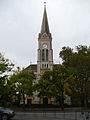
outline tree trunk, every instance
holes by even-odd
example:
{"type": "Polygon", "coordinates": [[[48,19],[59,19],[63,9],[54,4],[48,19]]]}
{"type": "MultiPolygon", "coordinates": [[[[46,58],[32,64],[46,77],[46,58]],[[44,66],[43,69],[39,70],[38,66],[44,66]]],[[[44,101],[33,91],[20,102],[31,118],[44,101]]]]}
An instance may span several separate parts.
{"type": "Polygon", "coordinates": [[[64,108],[64,95],[63,92],[64,94],[63,86],[61,83],[61,109],[63,112],[64,108]]]}

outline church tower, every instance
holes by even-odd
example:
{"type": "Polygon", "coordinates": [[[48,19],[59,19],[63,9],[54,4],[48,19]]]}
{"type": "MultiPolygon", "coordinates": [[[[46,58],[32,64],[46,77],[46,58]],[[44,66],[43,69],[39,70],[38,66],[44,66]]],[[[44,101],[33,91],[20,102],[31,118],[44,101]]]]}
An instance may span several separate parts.
{"type": "Polygon", "coordinates": [[[38,39],[38,53],[37,68],[37,73],[40,74],[46,71],[47,70],[52,70],[53,68],[53,57],[52,42],[52,38],[49,28],[47,14],[46,9],[46,5],[44,5],[44,11],[43,18],[42,22],[41,31],[39,34],[38,39]]]}

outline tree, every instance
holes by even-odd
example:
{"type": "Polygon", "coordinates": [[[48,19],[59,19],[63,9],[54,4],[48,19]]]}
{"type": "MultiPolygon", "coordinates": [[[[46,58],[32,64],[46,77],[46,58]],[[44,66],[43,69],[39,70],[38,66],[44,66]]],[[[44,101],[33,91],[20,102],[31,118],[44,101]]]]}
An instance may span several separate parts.
{"type": "Polygon", "coordinates": [[[14,86],[14,90],[19,93],[20,97],[22,94],[23,98],[23,104],[25,104],[25,95],[24,97],[25,94],[31,96],[33,95],[33,83],[35,79],[35,76],[33,72],[28,72],[30,71],[24,69],[20,71],[19,70],[10,77],[10,81],[13,88],[14,86]]]}
{"type": "Polygon", "coordinates": [[[62,65],[60,65],[56,66],[53,70],[53,77],[54,87],[54,91],[56,96],[56,100],[60,103],[62,110],[64,109],[64,99],[65,95],[69,95],[69,97],[72,93],[72,90],[75,90],[73,89],[74,83],[74,77],[72,69],[67,68],[62,65]],[[71,86],[72,83],[72,88],[71,86]]]}
{"type": "Polygon", "coordinates": [[[44,72],[39,81],[37,87],[38,85],[38,88],[39,96],[43,97],[47,96],[46,97],[52,98],[50,97],[56,98],[56,102],[57,102],[61,105],[62,111],[64,108],[64,98],[65,94],[71,95],[72,93],[72,87],[70,87],[70,84],[73,83],[74,78],[72,74],[70,73],[72,73],[70,69],[66,69],[63,65],[56,65],[58,66],[54,67],[53,71],[48,71],[44,72]]]}
{"type": "Polygon", "coordinates": [[[61,52],[60,50],[59,57],[61,57],[63,61],[63,65],[66,67],[68,67],[68,66],[70,63],[71,56],[73,55],[73,49],[72,49],[69,47],[63,47],[62,50],[61,52]]]}
{"type": "Polygon", "coordinates": [[[76,52],[72,51],[74,50],[68,47],[63,47],[61,52],[59,53],[61,54],[59,54],[63,61],[63,65],[66,67],[70,67],[73,68],[76,73],[77,73],[75,77],[76,78],[75,81],[75,86],[79,94],[84,98],[83,100],[84,106],[87,106],[86,99],[87,99],[86,96],[86,86],[90,78],[90,47],[79,45],[81,46],[76,46],[76,52]]]}
{"type": "Polygon", "coordinates": [[[36,85],[36,87],[39,93],[39,97],[50,97],[51,99],[52,95],[52,87],[53,83],[52,78],[52,71],[47,71],[43,73],[40,79],[36,85]]]}
{"type": "Polygon", "coordinates": [[[4,104],[5,106],[8,101],[9,103],[9,94],[10,94],[9,90],[7,86],[9,73],[11,72],[14,66],[15,65],[11,63],[8,59],[4,58],[4,57],[0,52],[0,105],[4,106],[4,104]]]}

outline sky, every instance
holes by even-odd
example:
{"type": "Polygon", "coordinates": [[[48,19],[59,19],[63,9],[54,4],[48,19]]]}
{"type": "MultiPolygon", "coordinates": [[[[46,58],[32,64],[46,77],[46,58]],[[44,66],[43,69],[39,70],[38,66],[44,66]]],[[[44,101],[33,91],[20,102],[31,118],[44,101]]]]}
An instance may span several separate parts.
{"type": "Polygon", "coordinates": [[[38,39],[38,34],[40,33],[44,8],[44,2],[46,2],[46,6],[48,19],[50,31],[52,35],[53,57],[54,63],[59,63],[60,59],[59,57],[59,53],[62,49],[63,46],[68,46],[72,48],[76,48],[74,47],[80,45],[85,45],[90,46],[90,0],[0,0],[0,52],[4,54],[4,56],[10,60],[17,66],[23,67],[27,67],[28,65],[37,63],[37,59],[38,39]]]}

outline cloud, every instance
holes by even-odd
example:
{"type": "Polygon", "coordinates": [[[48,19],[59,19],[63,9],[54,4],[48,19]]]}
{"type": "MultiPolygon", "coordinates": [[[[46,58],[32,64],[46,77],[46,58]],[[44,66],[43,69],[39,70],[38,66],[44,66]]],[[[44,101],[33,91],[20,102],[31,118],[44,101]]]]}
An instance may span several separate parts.
{"type": "MultiPolygon", "coordinates": [[[[6,58],[7,57],[19,65],[25,67],[30,64],[30,60],[32,63],[36,63],[37,61],[38,38],[38,34],[40,31],[42,21],[43,11],[43,6],[44,0],[0,0],[0,51],[5,53],[6,58]]],[[[53,40],[54,58],[56,62],[59,58],[59,52],[63,46],[68,46],[73,47],[76,45],[84,44],[85,45],[90,45],[90,1],[88,0],[46,0],[47,4],[47,12],[50,29],[51,32],[53,37],[53,40]]]]}

